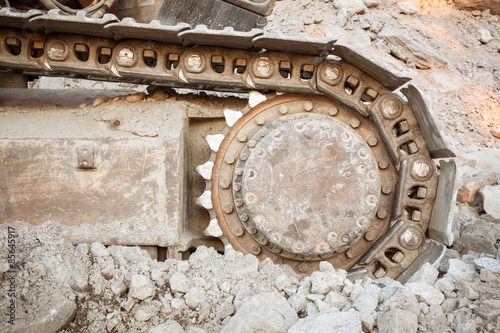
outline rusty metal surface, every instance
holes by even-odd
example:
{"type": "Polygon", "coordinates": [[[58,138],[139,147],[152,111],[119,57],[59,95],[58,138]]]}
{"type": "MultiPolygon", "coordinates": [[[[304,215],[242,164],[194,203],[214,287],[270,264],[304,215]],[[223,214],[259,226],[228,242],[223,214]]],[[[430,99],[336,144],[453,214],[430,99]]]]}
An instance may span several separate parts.
{"type": "Polygon", "coordinates": [[[275,51],[282,51],[301,54],[316,55],[323,57],[329,54],[333,45],[337,39],[334,37],[329,36],[324,38],[318,38],[310,37],[306,34],[302,33],[297,36],[290,36],[284,35],[280,32],[274,30],[268,33],[265,33],[261,36],[254,38],[253,47],[275,51]]]}
{"type": "MultiPolygon", "coordinates": [[[[109,223],[115,221],[135,219],[163,222],[164,218],[158,198],[162,195],[164,159],[157,157],[165,155],[165,146],[156,140],[111,139],[95,140],[61,139],[14,139],[1,139],[0,144],[0,215],[2,222],[21,220],[35,225],[48,221],[54,221],[68,225],[109,223]],[[81,168],[79,162],[83,162],[78,156],[80,152],[90,147],[100,150],[94,152],[95,161],[92,169],[81,168]]],[[[174,153],[166,163],[175,163],[174,153]]]]}
{"type": "Polygon", "coordinates": [[[116,40],[128,39],[151,40],[168,43],[177,44],[182,44],[182,38],[178,35],[182,32],[191,28],[189,24],[184,23],[180,23],[174,26],[168,26],[162,25],[159,21],[155,20],[148,23],[139,23],[131,18],[125,18],[119,22],[107,24],[105,28],[106,30],[111,32],[116,40]]]}
{"type": "Polygon", "coordinates": [[[101,18],[92,18],[86,11],[79,11],[75,16],[71,15],[67,15],[58,9],[48,10],[48,13],[44,15],[37,15],[30,19],[30,23],[34,25],[38,28],[38,31],[43,31],[48,34],[56,33],[77,34],[97,37],[112,38],[113,36],[111,32],[104,29],[107,24],[116,22],[119,20],[113,14],[106,14],[101,18]]]}
{"type": "Polygon", "coordinates": [[[23,31],[32,32],[37,31],[38,27],[29,21],[35,17],[44,15],[43,11],[35,10],[33,9],[25,12],[21,12],[15,9],[5,7],[0,9],[0,27],[22,29],[23,31]]]}
{"type": "Polygon", "coordinates": [[[247,32],[243,32],[235,31],[233,27],[226,27],[222,30],[217,30],[209,29],[204,25],[197,25],[195,28],[179,33],[179,37],[183,39],[183,44],[187,46],[200,45],[205,45],[227,47],[239,49],[253,49],[253,40],[255,37],[263,34],[262,29],[253,29],[247,32]]]}
{"type": "Polygon", "coordinates": [[[228,2],[256,13],[262,15],[266,16],[270,14],[271,13],[274,6],[275,0],[222,0],[228,2]]]}
{"type": "Polygon", "coordinates": [[[458,189],[457,182],[457,163],[453,160],[448,161],[440,161],[440,169],[439,180],[436,192],[436,197],[432,212],[428,230],[427,232],[430,238],[449,246],[453,245],[454,237],[451,230],[455,204],[458,189]]]}
{"type": "Polygon", "coordinates": [[[419,123],[424,138],[429,146],[430,156],[433,158],[445,158],[456,157],[456,155],[448,148],[436,126],[436,122],[433,118],[430,108],[427,102],[426,102],[422,93],[418,88],[411,84],[407,87],[402,89],[403,94],[407,97],[410,106],[414,112],[414,114],[419,123]]]}
{"type": "Polygon", "coordinates": [[[330,256],[336,251],[344,250],[357,241],[367,230],[375,214],[380,198],[380,186],[376,161],[367,143],[349,125],[323,114],[298,113],[283,116],[266,125],[248,140],[248,145],[242,151],[235,170],[243,170],[242,176],[234,178],[233,187],[235,200],[243,200],[244,205],[237,210],[241,220],[244,213],[249,216],[249,228],[256,227],[274,246],[295,254],[330,256]],[[249,156],[245,161],[241,157],[244,153],[249,156]]]}
{"type": "Polygon", "coordinates": [[[214,165],[212,196],[216,213],[222,229],[236,249],[257,255],[261,258],[270,257],[276,262],[289,264],[301,275],[315,270],[320,260],[328,260],[336,267],[349,268],[389,226],[389,216],[392,200],[392,192],[382,193],[381,183],[391,187],[396,174],[372,123],[348,108],[323,97],[289,95],[274,98],[250,111],[235,125],[222,144],[214,165]]]}
{"type": "MultiPolygon", "coordinates": [[[[258,53],[248,50],[251,39],[228,29],[226,43],[222,38],[213,45],[190,47],[180,45],[183,33],[186,37],[182,44],[190,44],[215,33],[202,29],[181,29],[175,34],[175,27],[162,37],[171,43],[133,39],[142,31],[163,30],[158,24],[141,25],[124,21],[104,26],[105,33],[124,40],[77,35],[26,34],[14,29],[0,29],[0,70],[37,75],[43,74],[191,88],[249,92],[253,89],[305,94],[279,96],[253,108],[245,108],[243,116],[234,126],[223,131],[225,138],[218,153],[212,154],[213,174],[205,194],[212,192],[213,203],[205,195],[203,207],[209,210],[211,221],[218,221],[226,236],[236,249],[287,264],[303,275],[318,269],[319,260],[327,260],[338,268],[353,269],[353,274],[365,273],[375,277],[396,277],[409,268],[422,251],[429,221],[442,215],[434,203],[438,177],[432,157],[441,156],[440,141],[433,136],[437,130],[421,98],[409,92],[408,103],[389,91],[405,77],[384,79],[385,67],[371,69],[363,55],[333,60],[324,58],[330,51],[334,39],[313,40],[303,36],[287,37],[273,33],[252,38],[251,47],[266,49],[258,53]],[[356,177],[348,177],[337,169],[346,161],[350,161],[356,177]],[[277,188],[269,188],[269,179],[274,179],[277,172],[288,182],[279,182],[277,188]],[[376,181],[363,182],[362,173],[377,175],[376,181]],[[331,189],[340,184],[345,185],[343,196],[331,189]],[[330,143],[338,159],[323,150],[330,143]],[[340,143],[349,133],[351,146],[340,143]],[[263,148],[268,155],[259,157],[257,148],[263,148]],[[326,204],[335,197],[342,205],[326,204]],[[309,162],[319,168],[312,171],[309,162]],[[363,203],[362,196],[372,198],[363,203]],[[304,159],[299,164],[294,157],[304,159]],[[321,177],[320,170],[329,176],[321,177]]],[[[184,204],[181,199],[170,203],[178,208],[184,204]]],[[[191,244],[198,244],[199,236],[191,235],[191,244]]],[[[64,29],[66,23],[59,20],[59,29],[64,29]]],[[[47,16],[50,25],[57,21],[47,16]]],[[[176,229],[177,237],[181,237],[181,229],[176,229]]]]}
{"type": "Polygon", "coordinates": [[[361,49],[350,45],[340,44],[336,44],[332,53],[338,56],[354,66],[360,69],[370,76],[384,85],[391,91],[395,90],[411,80],[412,76],[407,72],[401,72],[397,71],[381,60],[379,61],[375,61],[361,49]]]}

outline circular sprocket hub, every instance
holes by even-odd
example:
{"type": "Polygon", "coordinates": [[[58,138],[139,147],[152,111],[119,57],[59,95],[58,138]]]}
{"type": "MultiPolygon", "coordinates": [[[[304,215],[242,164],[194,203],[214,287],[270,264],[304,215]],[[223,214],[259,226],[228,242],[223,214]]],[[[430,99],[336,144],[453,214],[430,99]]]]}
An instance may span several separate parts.
{"type": "Polygon", "coordinates": [[[380,186],[376,161],[367,143],[348,125],[327,115],[306,113],[298,113],[280,117],[256,132],[241,153],[236,167],[237,173],[243,173],[233,179],[233,195],[236,200],[243,200],[243,205],[237,209],[240,220],[246,213],[250,228],[256,228],[269,242],[272,246],[279,247],[290,254],[328,256],[356,242],[368,228],[374,216],[380,197],[380,186]],[[247,154],[248,158],[241,159],[242,154],[247,154]]]}
{"type": "Polygon", "coordinates": [[[276,263],[287,263],[300,273],[309,273],[315,270],[320,260],[327,260],[338,268],[349,268],[388,227],[395,171],[372,123],[347,108],[327,98],[288,95],[275,98],[254,108],[237,122],[221,144],[214,167],[212,195],[214,206],[221,228],[237,250],[263,257],[272,257],[276,263]]]}

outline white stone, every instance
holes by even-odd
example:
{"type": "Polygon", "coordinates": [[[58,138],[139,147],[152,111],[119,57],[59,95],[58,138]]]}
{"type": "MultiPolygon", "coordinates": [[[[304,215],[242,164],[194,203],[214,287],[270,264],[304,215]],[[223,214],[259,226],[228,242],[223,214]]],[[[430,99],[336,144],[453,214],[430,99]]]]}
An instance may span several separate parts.
{"type": "Polygon", "coordinates": [[[418,68],[424,69],[444,66],[448,63],[442,56],[423,40],[411,37],[408,33],[401,29],[386,25],[378,35],[381,38],[389,44],[391,55],[406,62],[406,63],[413,64],[418,68]]]}
{"type": "Polygon", "coordinates": [[[360,313],[360,318],[362,325],[363,332],[369,332],[373,331],[375,324],[376,319],[373,313],[360,313]]]}
{"type": "Polygon", "coordinates": [[[410,288],[410,289],[416,296],[418,301],[424,302],[429,305],[437,305],[441,304],[444,300],[444,296],[442,292],[435,288],[425,283],[419,282],[414,282],[412,283],[407,283],[406,286],[410,288]]]}
{"type": "Polygon", "coordinates": [[[259,92],[257,91],[253,91],[253,90],[249,92],[249,106],[252,108],[266,101],[267,99],[267,97],[259,92]]]}
{"type": "Polygon", "coordinates": [[[293,277],[288,276],[283,274],[284,275],[279,275],[275,280],[275,287],[280,291],[282,291],[289,287],[293,285],[298,285],[299,283],[297,279],[293,277]]]}
{"type": "Polygon", "coordinates": [[[104,257],[109,255],[109,252],[103,244],[95,242],[96,243],[92,243],[90,247],[90,252],[91,252],[93,256],[100,257],[104,257]]]}
{"type": "Polygon", "coordinates": [[[414,313],[404,310],[398,308],[394,308],[384,313],[380,313],[378,317],[378,323],[379,333],[416,333],[418,329],[418,317],[414,313]]]}
{"type": "Polygon", "coordinates": [[[223,134],[218,134],[214,135],[206,135],[205,138],[206,141],[212,150],[212,151],[217,152],[219,149],[221,144],[224,139],[225,138],[223,134]]]}
{"type": "Polygon", "coordinates": [[[483,201],[483,207],[486,213],[492,216],[496,219],[500,219],[500,185],[495,185],[493,186],[486,186],[479,191],[479,193],[483,201]]]}
{"type": "Polygon", "coordinates": [[[204,179],[209,180],[211,179],[212,172],[214,164],[212,161],[207,161],[207,162],[201,165],[196,166],[195,169],[197,173],[201,175],[204,179]]]}
{"type": "Polygon", "coordinates": [[[218,223],[217,219],[212,219],[207,227],[203,232],[203,233],[205,236],[217,237],[222,237],[223,235],[223,233],[218,223]]]}
{"type": "Polygon", "coordinates": [[[390,311],[393,309],[399,309],[404,310],[410,312],[416,316],[418,316],[420,312],[419,304],[416,297],[409,288],[400,286],[393,287],[391,286],[383,289],[381,293],[383,296],[385,294],[383,303],[380,305],[380,309],[385,312],[390,311]]]}
{"type": "Polygon", "coordinates": [[[143,275],[133,275],[131,278],[129,293],[129,296],[140,300],[144,300],[155,295],[154,285],[151,280],[147,276],[143,275]]]}
{"type": "Polygon", "coordinates": [[[169,280],[170,288],[172,293],[186,293],[189,291],[190,287],[190,282],[188,278],[183,273],[177,272],[173,274],[169,280]]]}
{"type": "Polygon", "coordinates": [[[375,7],[379,5],[379,1],[377,0],[363,0],[363,2],[367,8],[370,8],[375,7]]]}
{"type": "Polygon", "coordinates": [[[474,264],[478,267],[481,268],[485,268],[492,272],[496,273],[500,273],[500,260],[495,259],[487,257],[481,257],[474,260],[474,264]]]}
{"type": "Polygon", "coordinates": [[[458,259],[449,259],[449,265],[448,270],[446,275],[450,276],[452,278],[457,282],[459,281],[466,280],[472,282],[474,278],[475,273],[475,269],[473,265],[464,262],[458,259]]]}
{"type": "Polygon", "coordinates": [[[427,284],[432,285],[434,284],[439,274],[438,270],[428,263],[425,263],[409,280],[408,282],[422,282],[427,284]]]}
{"type": "Polygon", "coordinates": [[[478,39],[480,42],[486,44],[492,40],[493,38],[489,30],[482,28],[484,29],[479,29],[478,34],[479,34],[478,39]]]}
{"type": "Polygon", "coordinates": [[[344,312],[340,312],[336,309],[333,308],[313,315],[308,316],[296,322],[288,331],[288,333],[302,333],[306,332],[323,333],[362,333],[361,321],[358,313],[352,310],[344,312]]]}
{"type": "Polygon", "coordinates": [[[362,313],[367,313],[371,314],[377,308],[379,297],[379,293],[381,288],[374,284],[370,284],[365,288],[357,298],[353,304],[353,307],[357,310],[362,313]]]}
{"type": "Polygon", "coordinates": [[[110,287],[112,292],[117,295],[124,293],[126,290],[126,286],[124,283],[122,278],[112,279],[110,287]]]}
{"type": "Polygon", "coordinates": [[[347,24],[348,18],[348,14],[346,9],[342,8],[338,11],[337,16],[338,25],[341,27],[343,27],[347,24]]]}
{"type": "Polygon", "coordinates": [[[331,307],[336,308],[340,310],[343,310],[346,306],[350,304],[349,298],[337,292],[331,291],[326,296],[324,301],[328,303],[331,307]]]}
{"type": "Polygon", "coordinates": [[[412,15],[419,14],[422,12],[412,4],[408,2],[397,3],[397,7],[401,13],[408,15],[412,15]]]}
{"type": "Polygon", "coordinates": [[[433,285],[437,288],[442,292],[444,293],[448,293],[454,291],[456,288],[454,280],[450,276],[446,276],[436,281],[437,282],[433,285]]]}
{"type": "Polygon", "coordinates": [[[153,327],[149,329],[148,333],[185,333],[185,331],[180,324],[173,320],[168,320],[168,321],[162,324],[153,327]]]}
{"type": "Polygon", "coordinates": [[[204,289],[199,287],[195,287],[191,289],[186,293],[185,297],[185,301],[188,306],[192,309],[196,309],[196,307],[200,304],[205,301],[206,297],[204,289]]]}
{"type": "Polygon", "coordinates": [[[195,199],[195,203],[198,205],[207,209],[212,209],[213,207],[212,201],[211,198],[211,191],[205,191],[201,196],[195,199]]]}
{"type": "Polygon", "coordinates": [[[367,8],[363,2],[362,0],[334,0],[333,4],[338,10],[344,9],[346,10],[349,18],[356,14],[364,12],[367,8]]]}
{"type": "Polygon", "coordinates": [[[357,297],[361,294],[364,289],[362,285],[358,283],[355,283],[353,286],[349,297],[352,302],[356,301],[357,297]]]}
{"type": "Polygon", "coordinates": [[[230,127],[232,127],[243,115],[243,113],[239,111],[236,111],[226,108],[223,109],[223,113],[224,115],[226,120],[226,124],[230,127]]]}
{"type": "Polygon", "coordinates": [[[159,310],[160,306],[158,305],[160,305],[158,301],[155,301],[151,303],[142,304],[142,303],[137,307],[135,311],[134,316],[137,321],[147,321],[157,314],[159,310]]]}
{"type": "Polygon", "coordinates": [[[284,297],[277,293],[268,293],[261,293],[245,300],[243,304],[240,306],[235,314],[222,329],[221,333],[248,332],[286,332],[298,319],[297,314],[284,297]]]}
{"type": "Polygon", "coordinates": [[[340,291],[344,285],[347,273],[343,270],[331,271],[317,271],[312,273],[311,278],[311,293],[326,295],[329,291],[340,291]]]}
{"type": "Polygon", "coordinates": [[[186,307],[186,306],[185,302],[181,299],[177,298],[173,298],[171,301],[171,305],[172,309],[176,310],[180,310],[186,307]]]}

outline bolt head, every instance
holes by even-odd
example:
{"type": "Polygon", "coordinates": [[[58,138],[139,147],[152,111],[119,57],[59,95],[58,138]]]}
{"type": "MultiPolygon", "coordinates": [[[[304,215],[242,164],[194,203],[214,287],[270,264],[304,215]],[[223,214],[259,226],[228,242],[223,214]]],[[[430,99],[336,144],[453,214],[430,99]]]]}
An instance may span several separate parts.
{"type": "Polygon", "coordinates": [[[380,219],[385,219],[387,216],[387,211],[385,209],[381,209],[377,211],[377,217],[380,219]]]}
{"type": "Polygon", "coordinates": [[[237,226],[234,231],[234,234],[239,237],[243,236],[244,234],[244,228],[241,226],[237,226]]]}
{"type": "Polygon", "coordinates": [[[272,65],[270,60],[266,57],[261,57],[259,59],[254,67],[254,72],[257,77],[262,78],[267,78],[271,76],[272,72],[272,65]]]}
{"type": "Polygon", "coordinates": [[[258,255],[261,253],[261,247],[257,245],[254,245],[252,248],[251,252],[253,253],[251,254],[258,255]]]}
{"type": "Polygon", "coordinates": [[[301,263],[300,265],[299,263],[298,269],[300,272],[305,273],[307,271],[308,267],[309,266],[305,263],[301,263]]]}
{"type": "Polygon", "coordinates": [[[233,206],[228,204],[227,206],[226,204],[223,208],[223,210],[226,214],[230,214],[234,211],[234,207],[233,206]]]}
{"type": "Polygon", "coordinates": [[[340,68],[337,66],[333,64],[327,64],[323,69],[321,75],[322,79],[326,82],[331,85],[334,85],[338,80],[340,76],[341,72],[340,68]]]}
{"type": "Polygon", "coordinates": [[[119,51],[117,55],[117,61],[120,66],[122,66],[129,67],[134,65],[136,61],[136,57],[134,52],[131,48],[127,47],[122,47],[119,51]]]}
{"type": "Polygon", "coordinates": [[[187,68],[188,70],[192,72],[201,72],[203,68],[203,62],[201,56],[197,54],[191,54],[187,59],[187,64],[186,62],[187,68]]]}
{"type": "Polygon", "coordinates": [[[431,168],[430,168],[429,164],[428,164],[424,162],[418,162],[414,164],[413,168],[413,172],[417,177],[424,178],[428,176],[430,172],[431,168]]]}

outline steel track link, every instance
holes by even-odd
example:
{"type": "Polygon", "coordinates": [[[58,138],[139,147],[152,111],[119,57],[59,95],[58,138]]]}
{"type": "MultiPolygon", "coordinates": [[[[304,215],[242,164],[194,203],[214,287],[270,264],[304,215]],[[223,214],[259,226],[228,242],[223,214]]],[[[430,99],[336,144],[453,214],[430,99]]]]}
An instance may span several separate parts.
{"type": "Polygon", "coordinates": [[[446,147],[436,127],[431,113],[418,89],[411,85],[403,91],[405,98],[392,92],[410,79],[406,74],[395,72],[346,45],[333,46],[334,39],[312,39],[305,36],[289,37],[276,33],[267,34],[258,30],[243,34],[227,28],[222,32],[181,24],[171,27],[155,23],[141,24],[107,15],[100,19],[91,19],[82,14],[72,17],[51,11],[47,15],[37,11],[21,13],[5,8],[0,10],[0,70],[31,75],[47,75],[203,89],[246,92],[257,90],[306,95],[286,95],[247,109],[242,119],[232,128],[227,128],[220,150],[212,155],[214,166],[210,189],[213,200],[212,219],[217,219],[234,247],[244,252],[290,264],[298,273],[308,274],[317,269],[319,260],[330,260],[336,267],[353,268],[352,274],[366,274],[379,278],[385,276],[395,278],[410,270],[413,263],[422,263],[421,249],[426,248],[425,258],[435,257],[442,248],[426,238],[426,232],[440,242],[447,243],[450,198],[448,184],[442,184],[439,179],[455,179],[454,168],[441,165],[441,174],[432,159],[455,156],[446,147]],[[331,230],[345,245],[311,236],[306,246],[298,239],[281,242],[278,228],[258,228],[256,208],[251,206],[252,201],[238,194],[242,187],[246,194],[253,191],[249,181],[241,179],[240,170],[251,168],[246,164],[255,146],[271,144],[264,140],[275,128],[294,121],[302,116],[313,128],[322,121],[341,131],[347,130],[366,151],[374,156],[369,168],[379,182],[365,194],[377,199],[365,211],[366,217],[358,217],[358,226],[351,234],[343,229],[331,230]],[[258,140],[253,139],[258,131],[265,128],[258,140]],[[444,207],[434,207],[436,200],[444,207]],[[293,111],[283,113],[284,107],[293,111]]]}

